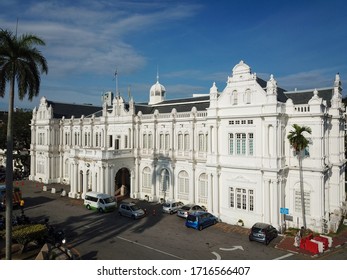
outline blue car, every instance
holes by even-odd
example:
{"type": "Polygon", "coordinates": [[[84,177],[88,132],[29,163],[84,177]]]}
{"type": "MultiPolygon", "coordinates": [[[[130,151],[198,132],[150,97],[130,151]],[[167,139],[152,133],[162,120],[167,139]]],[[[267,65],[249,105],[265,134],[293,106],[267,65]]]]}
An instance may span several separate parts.
{"type": "Polygon", "coordinates": [[[255,241],[263,243],[267,245],[271,242],[270,241],[278,236],[278,232],[276,228],[269,224],[263,223],[257,223],[252,226],[249,236],[249,240],[251,241],[255,241]]]}
{"type": "Polygon", "coordinates": [[[210,213],[203,211],[196,211],[188,214],[185,225],[188,227],[200,230],[200,231],[204,228],[217,223],[219,219],[210,213]]]}

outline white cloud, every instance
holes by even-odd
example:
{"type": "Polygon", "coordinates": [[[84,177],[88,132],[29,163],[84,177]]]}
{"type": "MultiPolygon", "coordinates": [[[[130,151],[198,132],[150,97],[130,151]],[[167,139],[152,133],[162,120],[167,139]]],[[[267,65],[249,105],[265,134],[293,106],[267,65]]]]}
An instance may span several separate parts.
{"type": "Polygon", "coordinates": [[[10,14],[19,14],[19,33],[33,33],[45,40],[46,46],[41,48],[43,55],[47,58],[49,69],[49,75],[56,75],[60,76],[69,75],[74,71],[77,75],[83,73],[105,74],[114,71],[116,65],[122,68],[123,72],[130,73],[142,68],[146,63],[146,57],[137,50],[137,46],[129,44],[128,37],[134,37],[139,32],[145,32],[151,28],[163,28],[163,23],[178,19],[189,17],[194,13],[198,6],[186,5],[183,10],[180,5],[167,5],[171,2],[153,2],[124,1],[84,1],[78,4],[70,1],[68,5],[63,1],[34,1],[26,10],[23,4],[11,7],[6,28],[10,28],[10,14]],[[24,14],[20,12],[21,8],[25,10],[24,14]]]}
{"type": "Polygon", "coordinates": [[[275,78],[277,79],[279,86],[287,90],[294,90],[296,87],[298,90],[303,89],[308,89],[325,87],[329,87],[333,86],[334,81],[336,73],[334,69],[320,69],[318,70],[314,70],[302,72],[295,73],[275,78]]]}

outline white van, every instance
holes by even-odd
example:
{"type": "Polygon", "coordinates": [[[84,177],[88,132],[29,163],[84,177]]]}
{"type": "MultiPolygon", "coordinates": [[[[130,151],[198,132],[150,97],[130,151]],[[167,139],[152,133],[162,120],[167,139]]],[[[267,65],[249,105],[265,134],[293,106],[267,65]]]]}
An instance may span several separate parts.
{"type": "Polygon", "coordinates": [[[117,206],[117,204],[114,198],[114,197],[111,196],[107,194],[96,192],[88,192],[85,194],[84,203],[85,207],[89,210],[91,209],[96,210],[99,212],[107,212],[115,210],[117,206]]]}

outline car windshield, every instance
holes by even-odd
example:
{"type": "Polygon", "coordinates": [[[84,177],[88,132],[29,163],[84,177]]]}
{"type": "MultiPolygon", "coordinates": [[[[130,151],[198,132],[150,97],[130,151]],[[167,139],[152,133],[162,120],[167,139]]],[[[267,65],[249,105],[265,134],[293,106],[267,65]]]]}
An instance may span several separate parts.
{"type": "Polygon", "coordinates": [[[164,205],[163,203],[163,207],[170,207],[170,204],[169,203],[165,203],[164,205]]]}
{"type": "Polygon", "coordinates": [[[137,205],[132,205],[134,206],[130,206],[130,208],[132,211],[136,211],[140,209],[137,205]]]}
{"type": "Polygon", "coordinates": [[[104,199],[105,203],[110,203],[114,202],[114,198],[112,197],[108,197],[110,198],[106,198],[104,199]]]}
{"type": "Polygon", "coordinates": [[[191,208],[191,206],[184,206],[180,209],[183,210],[189,211],[191,208]]]}
{"type": "Polygon", "coordinates": [[[265,230],[263,228],[255,227],[253,227],[252,230],[254,232],[262,232],[265,230]]]}
{"type": "Polygon", "coordinates": [[[190,221],[195,222],[197,219],[197,217],[193,215],[188,215],[187,220],[190,221]]]}

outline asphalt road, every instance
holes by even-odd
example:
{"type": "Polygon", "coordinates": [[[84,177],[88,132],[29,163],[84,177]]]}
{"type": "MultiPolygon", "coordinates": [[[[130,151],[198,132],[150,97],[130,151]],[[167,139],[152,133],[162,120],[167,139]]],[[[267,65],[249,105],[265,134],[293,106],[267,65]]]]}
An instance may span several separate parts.
{"type": "Polygon", "coordinates": [[[289,254],[284,251],[276,249],[275,246],[283,237],[278,237],[267,246],[256,242],[249,242],[247,234],[248,230],[240,227],[220,223],[200,231],[185,227],[183,219],[173,215],[161,213],[161,205],[142,201],[135,201],[148,211],[148,215],[136,221],[126,217],[119,216],[117,210],[110,213],[99,213],[87,210],[83,205],[83,201],[60,196],[60,185],[57,189],[58,193],[51,193],[50,189],[46,192],[42,190],[42,185],[27,181],[21,187],[25,203],[25,214],[35,221],[43,221],[46,217],[57,228],[65,229],[68,245],[77,250],[83,260],[211,260],[215,259],[230,260],[261,260],[284,259],[305,259],[305,256],[289,254]]]}

